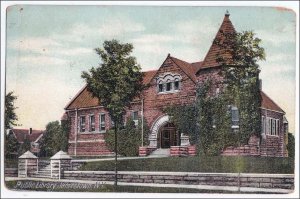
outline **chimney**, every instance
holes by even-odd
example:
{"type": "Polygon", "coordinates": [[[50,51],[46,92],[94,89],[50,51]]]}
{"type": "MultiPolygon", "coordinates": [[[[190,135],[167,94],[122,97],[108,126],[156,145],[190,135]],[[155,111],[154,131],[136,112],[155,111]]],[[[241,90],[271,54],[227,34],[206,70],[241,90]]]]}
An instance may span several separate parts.
{"type": "Polygon", "coordinates": [[[32,133],[32,128],[29,128],[29,135],[33,134],[32,133]]]}

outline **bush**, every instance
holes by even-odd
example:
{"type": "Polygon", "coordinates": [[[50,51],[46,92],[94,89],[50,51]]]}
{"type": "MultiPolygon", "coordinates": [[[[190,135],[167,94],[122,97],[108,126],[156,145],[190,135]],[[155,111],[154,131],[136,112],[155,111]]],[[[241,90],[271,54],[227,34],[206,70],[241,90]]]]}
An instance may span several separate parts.
{"type": "Polygon", "coordinates": [[[295,138],[293,134],[292,133],[288,133],[288,142],[287,146],[288,154],[289,157],[294,158],[295,156],[295,138]]]}
{"type": "MultiPolygon", "coordinates": [[[[141,123],[139,120],[139,125],[140,126],[136,127],[134,121],[130,118],[123,129],[119,129],[118,134],[118,141],[117,148],[118,154],[125,156],[138,156],[139,150],[139,146],[141,146],[141,141],[142,143],[141,136],[141,123]]],[[[111,151],[114,151],[115,142],[114,144],[115,138],[114,129],[112,129],[107,132],[105,136],[105,140],[108,147],[111,151]]],[[[149,129],[147,125],[147,122],[144,122],[144,140],[143,138],[144,145],[146,145],[148,139],[149,129]]]]}

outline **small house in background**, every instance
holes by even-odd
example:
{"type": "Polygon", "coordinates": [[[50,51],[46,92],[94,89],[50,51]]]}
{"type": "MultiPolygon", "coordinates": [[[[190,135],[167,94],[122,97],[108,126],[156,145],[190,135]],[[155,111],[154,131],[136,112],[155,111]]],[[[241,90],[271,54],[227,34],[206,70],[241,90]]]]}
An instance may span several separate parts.
{"type": "Polygon", "coordinates": [[[31,148],[30,151],[35,154],[39,153],[40,151],[40,141],[43,136],[45,132],[46,131],[40,130],[34,130],[31,128],[27,129],[11,129],[6,133],[11,134],[13,134],[17,140],[19,144],[25,143],[24,142],[27,138],[31,144],[31,148]]]}

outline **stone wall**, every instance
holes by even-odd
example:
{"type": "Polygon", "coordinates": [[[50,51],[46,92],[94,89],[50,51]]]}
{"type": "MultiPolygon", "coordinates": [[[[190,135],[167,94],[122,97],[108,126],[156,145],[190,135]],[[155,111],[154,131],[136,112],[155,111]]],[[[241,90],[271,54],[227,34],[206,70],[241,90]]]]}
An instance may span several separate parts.
{"type": "Polygon", "coordinates": [[[4,171],[4,176],[7,177],[17,177],[18,175],[18,168],[5,168],[4,171]]]}
{"type": "MultiPolygon", "coordinates": [[[[158,172],[130,171],[126,172],[124,171],[118,171],[118,181],[121,182],[144,183],[174,184],[204,185],[223,186],[238,186],[238,173],[203,173],[181,172],[158,172]]],[[[240,174],[240,183],[241,187],[269,188],[290,189],[294,189],[294,174],[240,174]]],[[[85,180],[98,181],[114,181],[114,171],[64,171],[64,178],[67,179],[85,180]]]]}

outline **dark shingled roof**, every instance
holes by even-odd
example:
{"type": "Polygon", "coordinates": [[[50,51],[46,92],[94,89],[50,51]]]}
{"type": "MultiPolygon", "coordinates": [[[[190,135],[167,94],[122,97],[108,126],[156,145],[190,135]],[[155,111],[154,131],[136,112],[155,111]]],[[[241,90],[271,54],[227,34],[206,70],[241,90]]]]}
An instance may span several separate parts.
{"type": "Polygon", "coordinates": [[[30,142],[33,142],[37,140],[44,132],[45,131],[39,130],[32,130],[32,132],[33,133],[29,134],[29,129],[12,129],[12,131],[14,134],[16,138],[19,143],[23,143],[26,138],[28,138],[30,142]]]}
{"type": "Polygon", "coordinates": [[[280,112],[285,113],[273,100],[262,91],[261,92],[262,101],[261,104],[262,102],[261,106],[262,108],[271,110],[280,112]]]}

